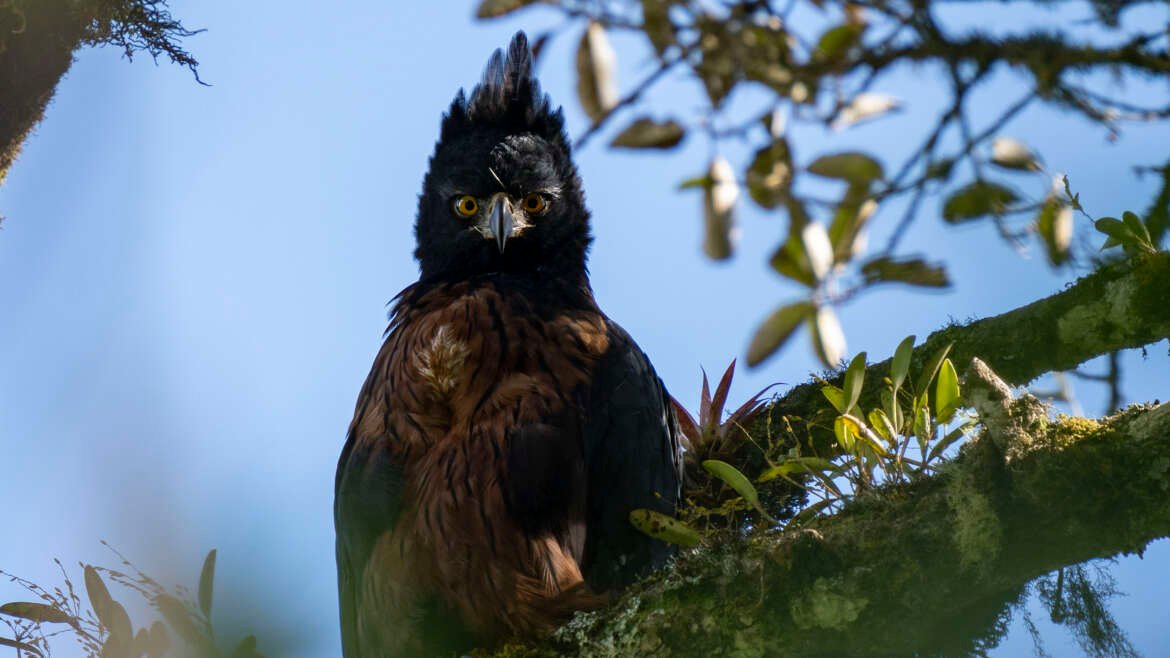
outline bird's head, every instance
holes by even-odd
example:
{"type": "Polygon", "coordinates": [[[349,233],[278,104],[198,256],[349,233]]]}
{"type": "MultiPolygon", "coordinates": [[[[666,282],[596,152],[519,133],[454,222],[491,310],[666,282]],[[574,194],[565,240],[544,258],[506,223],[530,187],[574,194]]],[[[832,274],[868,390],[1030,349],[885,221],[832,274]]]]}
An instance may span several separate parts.
{"type": "Polygon", "coordinates": [[[467,97],[461,89],[442,121],[441,132],[423,185],[416,225],[416,257],[420,263],[422,279],[461,278],[492,272],[532,272],[552,276],[584,277],[586,252],[590,241],[589,218],[559,108],[554,110],[533,74],[533,57],[523,31],[514,36],[506,56],[498,49],[489,60],[482,80],[467,97]]]}

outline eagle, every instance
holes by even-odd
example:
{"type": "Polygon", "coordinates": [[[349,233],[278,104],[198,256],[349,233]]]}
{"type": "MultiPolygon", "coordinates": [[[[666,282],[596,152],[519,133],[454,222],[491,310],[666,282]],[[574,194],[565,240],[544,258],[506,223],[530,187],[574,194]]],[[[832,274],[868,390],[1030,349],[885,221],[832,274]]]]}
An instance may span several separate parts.
{"type": "Polygon", "coordinates": [[[533,56],[523,31],[513,37],[506,55],[497,49],[470,95],[460,90],[444,116],[419,199],[415,230],[419,279],[394,298],[384,341],[361,390],[337,468],[334,507],[342,641],[345,658],[439,655],[550,632],[577,611],[602,606],[609,595],[669,559],[672,547],[637,530],[629,521],[631,511],[642,508],[673,515],[680,497],[682,435],[668,394],[647,357],[628,334],[599,309],[589,282],[586,261],[591,238],[590,219],[560,108],[554,108],[533,74],[533,56]]]}

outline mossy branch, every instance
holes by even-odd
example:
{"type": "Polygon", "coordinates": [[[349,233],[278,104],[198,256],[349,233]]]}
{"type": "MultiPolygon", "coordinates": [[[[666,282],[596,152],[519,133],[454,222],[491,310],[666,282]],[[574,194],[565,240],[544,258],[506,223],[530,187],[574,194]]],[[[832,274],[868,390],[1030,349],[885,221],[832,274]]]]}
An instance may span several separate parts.
{"type": "Polygon", "coordinates": [[[605,611],[580,615],[545,645],[505,647],[498,655],[712,655],[740,647],[745,655],[965,655],[995,644],[1006,607],[1017,601],[1029,582],[1064,566],[1141,550],[1152,540],[1170,535],[1170,405],[1136,407],[1102,421],[1066,418],[1050,423],[1032,399],[1009,401],[1012,412],[991,425],[939,474],[915,484],[860,497],[837,515],[820,519],[806,529],[755,535],[739,544],[703,546],[680,556],[675,564],[626,593],[605,611]],[[1031,440],[1005,456],[1000,439],[1022,429],[1031,440]]]}
{"type": "Polygon", "coordinates": [[[18,155],[22,144],[42,117],[58,83],[71,66],[74,52],[83,45],[108,44],[121,47],[128,58],[142,50],[155,58],[164,53],[174,62],[189,68],[198,80],[196,59],[180,46],[181,39],[195,34],[170,15],[165,0],[0,0],[0,185],[18,155]]]}
{"type": "MultiPolygon", "coordinates": [[[[932,354],[951,343],[950,359],[959,365],[980,357],[1008,384],[1022,387],[1044,373],[1069,370],[1093,358],[1119,350],[1145,346],[1170,337],[1170,253],[1164,252],[1114,263],[1087,275],[1061,292],[1000,315],[945,328],[931,334],[925,342],[916,347],[911,372],[917,372],[932,354]]],[[[835,413],[821,393],[821,382],[811,382],[796,386],[771,405],[772,422],[785,415],[814,420],[821,414],[835,413]]],[[[812,431],[815,452],[826,455],[833,440],[830,432],[812,431]]],[[[879,381],[890,372],[891,359],[867,366],[869,381],[879,381]]],[[[880,407],[879,387],[872,386],[862,393],[862,408],[880,407]]],[[[841,386],[843,374],[828,378],[830,382],[841,386]]],[[[766,418],[753,431],[753,436],[763,431],[766,418]]]]}

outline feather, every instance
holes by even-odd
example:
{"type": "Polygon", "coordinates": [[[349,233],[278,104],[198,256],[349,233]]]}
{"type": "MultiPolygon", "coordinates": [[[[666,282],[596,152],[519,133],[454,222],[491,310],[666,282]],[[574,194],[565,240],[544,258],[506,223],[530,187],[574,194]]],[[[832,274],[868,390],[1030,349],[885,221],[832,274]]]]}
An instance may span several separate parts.
{"type": "Polygon", "coordinates": [[[526,34],[522,31],[515,33],[506,53],[500,49],[494,51],[486,66],[481,80],[467,96],[461,89],[443,122],[442,139],[447,139],[455,133],[479,127],[495,126],[535,133],[550,140],[567,144],[563,131],[563,115],[559,108],[554,110],[550,99],[542,91],[533,69],[534,59],[526,34]]]}

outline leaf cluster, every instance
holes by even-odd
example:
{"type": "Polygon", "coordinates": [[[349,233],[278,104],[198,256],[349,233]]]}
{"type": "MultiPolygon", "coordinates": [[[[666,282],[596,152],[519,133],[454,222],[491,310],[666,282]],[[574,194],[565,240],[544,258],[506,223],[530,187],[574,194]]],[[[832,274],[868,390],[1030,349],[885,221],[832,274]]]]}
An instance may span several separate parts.
{"type": "Polygon", "coordinates": [[[129,571],[116,570],[82,563],[85,600],[81,597],[68,573],[58,560],[64,585],[49,589],[0,570],[1,575],[22,586],[39,600],[10,602],[0,605],[0,617],[14,634],[11,638],[0,637],[0,646],[9,646],[32,658],[50,657],[55,638],[73,636],[87,658],[261,658],[255,636],[247,636],[229,651],[221,650],[217,645],[211,617],[217,552],[212,549],[203,562],[194,601],[185,600],[183,589],[172,592],[122,558],[122,563],[129,571]],[[124,605],[113,596],[106,581],[117,584],[123,589],[146,600],[158,616],[147,626],[135,627],[124,605]]]}
{"type": "MultiPolygon", "coordinates": [[[[1014,120],[1034,105],[1077,114],[1114,138],[1125,123],[1170,119],[1170,99],[1161,105],[1142,107],[1116,95],[1104,80],[1170,79],[1167,25],[1152,25],[1123,30],[1118,16],[1137,1],[1093,5],[1099,10],[1090,30],[1075,22],[1004,34],[985,25],[949,26],[938,19],[945,0],[812,0],[704,2],[700,0],[480,0],[477,15],[487,20],[536,5],[551,7],[571,20],[537,38],[541,44],[566,32],[579,34],[576,61],[579,101],[592,123],[577,142],[582,146],[612,122],[625,121],[610,141],[612,148],[666,151],[693,139],[706,139],[712,155],[704,171],[680,186],[701,191],[702,251],[718,261],[735,255],[736,215],[746,201],[775,216],[783,228],[769,261],[772,271],[801,292],[769,313],[749,341],[748,364],[757,365],[781,348],[803,326],[817,355],[827,367],[836,367],[848,349],[835,309],[867,290],[890,283],[935,289],[951,285],[944,264],[898,250],[906,231],[920,216],[932,214],[923,204],[937,196],[939,220],[949,225],[989,223],[1017,250],[1034,241],[1054,268],[1098,261],[1074,240],[1079,199],[1063,194],[1038,153],[1008,132],[1014,120]],[[919,80],[944,80],[938,91],[938,120],[905,137],[913,147],[900,160],[865,150],[833,148],[832,139],[817,141],[822,151],[803,154],[787,125],[797,122],[839,133],[861,123],[879,121],[901,110],[904,101],[881,90],[905,65],[915,65],[919,80]],[[641,37],[654,58],[650,73],[630,86],[619,85],[610,33],[625,32],[641,37]],[[691,81],[707,103],[689,114],[676,107],[656,107],[651,94],[668,77],[691,81]],[[975,114],[970,100],[1006,70],[1027,83],[1025,93],[975,114]],[[885,245],[872,252],[866,238],[875,221],[897,221],[885,245]],[[731,100],[745,88],[766,99],[752,108],[731,100]],[[745,145],[750,156],[736,163],[726,157],[730,141],[745,145]]],[[[1159,168],[1165,183],[1150,210],[1149,241],[1114,230],[1128,250],[1156,247],[1170,220],[1170,168],[1159,168]]],[[[1044,0],[1011,0],[1010,7],[1027,8],[1044,0]]]]}

